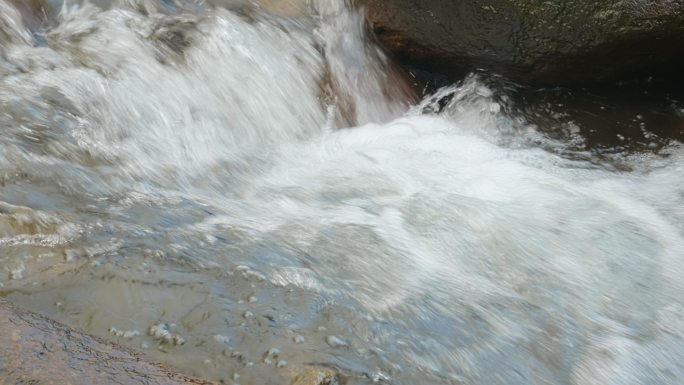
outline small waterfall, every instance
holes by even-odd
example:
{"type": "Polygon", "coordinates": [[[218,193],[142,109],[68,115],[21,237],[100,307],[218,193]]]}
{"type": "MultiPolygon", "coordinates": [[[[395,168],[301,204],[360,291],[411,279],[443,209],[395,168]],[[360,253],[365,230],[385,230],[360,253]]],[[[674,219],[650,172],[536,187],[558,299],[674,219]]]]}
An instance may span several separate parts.
{"type": "Polygon", "coordinates": [[[418,101],[404,73],[368,37],[361,12],[343,1],[50,1],[39,15],[13,1],[0,2],[0,295],[67,324],[128,345],[203,378],[252,384],[288,382],[290,373],[313,363],[337,368],[351,384],[678,384],[684,376],[684,172],[682,144],[674,142],[657,153],[618,153],[623,170],[546,132],[512,111],[505,91],[474,75],[418,101]],[[176,337],[165,340],[159,331],[176,337]]]}

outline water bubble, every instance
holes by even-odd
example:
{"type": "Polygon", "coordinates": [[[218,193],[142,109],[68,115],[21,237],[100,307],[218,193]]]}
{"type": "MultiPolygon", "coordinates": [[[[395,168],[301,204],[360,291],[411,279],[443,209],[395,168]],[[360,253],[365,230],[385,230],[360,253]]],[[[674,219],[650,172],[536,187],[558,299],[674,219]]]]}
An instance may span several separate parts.
{"type": "Polygon", "coordinates": [[[344,340],[340,337],[338,336],[332,335],[327,337],[326,338],[326,343],[330,346],[334,348],[347,347],[349,346],[349,343],[344,340]]]}
{"type": "Polygon", "coordinates": [[[129,331],[125,331],[122,336],[126,339],[131,339],[140,335],[141,333],[137,330],[127,330],[129,331]]]}
{"type": "Polygon", "coordinates": [[[152,336],[156,340],[160,340],[162,343],[176,346],[180,346],[186,343],[184,338],[179,335],[171,333],[170,329],[176,326],[174,324],[160,323],[151,326],[148,331],[148,335],[152,336]]]}
{"type": "Polygon", "coordinates": [[[26,269],[26,268],[23,262],[20,265],[15,268],[10,270],[9,275],[9,279],[12,280],[20,280],[24,278],[24,273],[26,269]]]}
{"type": "Polygon", "coordinates": [[[178,335],[174,335],[173,338],[173,344],[177,346],[181,346],[185,344],[186,342],[186,340],[182,337],[178,335]]]}
{"type": "Polygon", "coordinates": [[[381,381],[389,383],[391,382],[391,378],[386,374],[382,372],[376,372],[373,376],[372,380],[377,383],[381,381]]]}
{"type": "Polygon", "coordinates": [[[218,334],[217,334],[213,336],[214,341],[215,341],[221,344],[228,344],[230,340],[230,338],[226,336],[218,334]]]}

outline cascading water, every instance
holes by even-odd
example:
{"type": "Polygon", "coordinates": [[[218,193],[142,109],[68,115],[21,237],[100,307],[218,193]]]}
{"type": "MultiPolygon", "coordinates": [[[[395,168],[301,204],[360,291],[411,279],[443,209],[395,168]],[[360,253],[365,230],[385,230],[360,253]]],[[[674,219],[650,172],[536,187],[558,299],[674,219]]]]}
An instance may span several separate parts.
{"type": "Polygon", "coordinates": [[[475,76],[416,103],[400,72],[364,36],[362,18],[341,1],[260,2],[52,1],[53,12],[33,21],[15,2],[0,2],[0,295],[67,324],[148,352],[152,357],[204,378],[244,384],[283,383],[305,365],[335,366],[349,384],[680,384],[684,377],[684,153],[676,141],[656,153],[635,153],[619,156],[630,171],[620,171],[585,152],[570,156],[569,141],[555,140],[508,111],[497,92],[475,76]]]}

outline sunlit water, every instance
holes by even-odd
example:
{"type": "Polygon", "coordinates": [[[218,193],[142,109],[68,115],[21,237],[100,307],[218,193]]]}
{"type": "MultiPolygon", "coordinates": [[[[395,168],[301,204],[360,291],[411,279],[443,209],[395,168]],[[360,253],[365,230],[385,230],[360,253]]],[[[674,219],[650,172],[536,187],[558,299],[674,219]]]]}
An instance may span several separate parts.
{"type": "Polygon", "coordinates": [[[419,103],[405,85],[405,78],[364,36],[362,18],[339,2],[328,0],[290,5],[228,1],[174,3],[133,1],[58,4],[38,22],[20,14],[7,0],[0,0],[0,294],[67,324],[138,349],[189,374],[229,383],[252,384],[285,383],[307,364],[335,367],[349,384],[681,384],[684,380],[684,151],[675,141],[655,153],[631,152],[606,159],[581,150],[582,136],[568,123],[565,137],[550,136],[507,110],[504,97],[474,76],[419,103]],[[443,111],[436,114],[441,96],[453,95],[443,111]]]}

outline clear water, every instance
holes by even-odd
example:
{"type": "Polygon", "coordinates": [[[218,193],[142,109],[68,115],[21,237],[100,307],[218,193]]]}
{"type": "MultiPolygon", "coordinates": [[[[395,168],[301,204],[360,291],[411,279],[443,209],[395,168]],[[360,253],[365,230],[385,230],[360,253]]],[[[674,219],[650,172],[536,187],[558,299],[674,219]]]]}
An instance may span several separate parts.
{"type": "Polygon", "coordinates": [[[474,76],[417,102],[404,76],[365,36],[361,16],[340,1],[261,2],[51,1],[52,11],[34,19],[6,0],[0,2],[0,295],[67,324],[138,349],[187,373],[227,383],[254,384],[285,383],[306,365],[324,365],[340,370],[347,384],[678,384],[684,381],[684,157],[681,145],[673,141],[656,152],[616,153],[607,158],[582,149],[583,136],[569,122],[561,140],[508,111],[505,95],[474,76]],[[441,114],[432,113],[443,95],[453,95],[441,114]]]}

